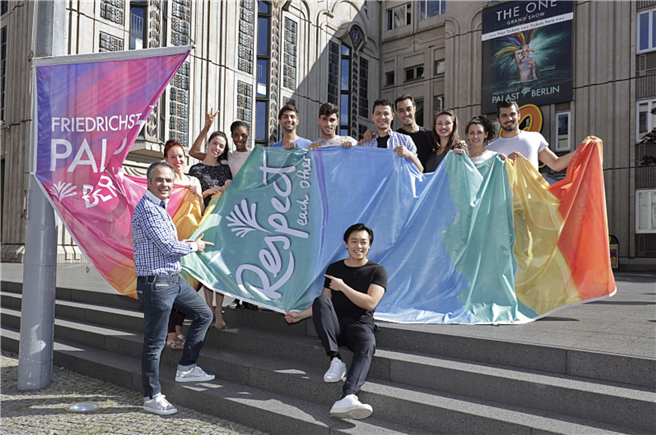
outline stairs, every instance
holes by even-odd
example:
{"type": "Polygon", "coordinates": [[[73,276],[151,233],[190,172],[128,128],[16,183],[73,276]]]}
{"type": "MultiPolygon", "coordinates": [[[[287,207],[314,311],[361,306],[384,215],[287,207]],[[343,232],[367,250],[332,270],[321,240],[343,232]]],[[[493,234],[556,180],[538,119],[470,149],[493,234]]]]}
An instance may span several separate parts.
{"type": "MultiPolygon", "coordinates": [[[[211,383],[179,384],[172,381],[180,352],[165,349],[162,356],[160,379],[164,392],[172,403],[224,418],[273,434],[619,434],[656,434],[656,386],[653,359],[464,336],[450,333],[461,326],[437,328],[424,325],[379,324],[381,331],[376,333],[378,347],[367,382],[360,394],[361,401],[373,405],[374,415],[366,420],[341,421],[328,416],[332,403],[340,397],[342,383],[326,384],[321,380],[329,362],[317,338],[311,320],[288,326],[279,313],[226,310],[227,330],[209,330],[199,361],[202,368],[218,377],[211,383]]],[[[142,342],[143,319],[136,301],[118,294],[57,288],[55,335],[55,364],[141,392],[140,358],[142,342]]],[[[1,296],[2,349],[17,353],[19,344],[21,283],[3,282],[1,296]]],[[[345,362],[350,366],[350,352],[344,351],[345,362]]]]}

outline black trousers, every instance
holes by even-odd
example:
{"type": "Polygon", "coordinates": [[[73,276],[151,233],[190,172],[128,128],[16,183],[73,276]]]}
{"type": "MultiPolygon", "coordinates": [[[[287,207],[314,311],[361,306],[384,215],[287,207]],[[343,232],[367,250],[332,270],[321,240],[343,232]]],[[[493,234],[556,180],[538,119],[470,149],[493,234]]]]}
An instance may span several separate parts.
{"type": "Polygon", "coordinates": [[[375,351],[374,324],[360,323],[348,317],[338,316],[335,312],[331,299],[325,295],[321,295],[314,300],[313,307],[313,319],[317,333],[328,355],[334,354],[339,351],[339,345],[343,345],[349,348],[354,354],[352,363],[347,376],[343,389],[344,396],[351,394],[358,394],[366,379],[375,351]]]}

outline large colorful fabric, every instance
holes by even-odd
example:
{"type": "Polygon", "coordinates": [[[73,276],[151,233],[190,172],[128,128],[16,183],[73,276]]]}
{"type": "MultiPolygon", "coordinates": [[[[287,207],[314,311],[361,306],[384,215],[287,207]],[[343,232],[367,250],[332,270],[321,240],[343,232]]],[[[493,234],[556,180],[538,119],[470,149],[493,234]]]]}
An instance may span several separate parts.
{"type": "MultiPolygon", "coordinates": [[[[85,255],[105,278],[120,292],[136,297],[136,290],[130,221],[134,208],[147,189],[145,179],[126,175],[122,170],[122,165],[139,132],[143,128],[167,85],[190,52],[190,47],[170,48],[35,59],[35,108],[36,112],[35,135],[37,143],[33,170],[46,195],[85,255]]],[[[187,189],[179,188],[174,191],[169,206],[170,213],[174,215],[182,204],[187,189]]]]}
{"type": "Polygon", "coordinates": [[[413,165],[389,150],[339,147],[309,151],[256,148],[212,213],[206,216],[197,231],[216,246],[183,258],[183,266],[209,288],[278,311],[306,309],[322,290],[324,272],[329,263],[348,256],[342,240],[344,230],[353,223],[362,222],[374,229],[375,237],[368,258],[386,267],[389,278],[388,289],[376,311],[377,319],[398,322],[446,323],[525,323],[574,302],[610,296],[616,291],[607,250],[607,229],[601,159],[601,140],[589,137],[579,148],[564,180],[550,187],[526,160],[521,158],[515,166],[496,157],[475,168],[466,156],[450,153],[434,174],[420,174],[413,165]]]}

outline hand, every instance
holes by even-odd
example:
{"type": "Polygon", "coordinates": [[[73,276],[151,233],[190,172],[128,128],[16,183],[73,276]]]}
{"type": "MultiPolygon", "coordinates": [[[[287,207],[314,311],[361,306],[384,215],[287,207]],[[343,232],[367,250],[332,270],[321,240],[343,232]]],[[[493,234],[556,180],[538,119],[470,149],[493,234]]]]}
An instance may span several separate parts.
{"type": "Polygon", "coordinates": [[[211,127],[215,119],[219,112],[220,111],[213,112],[213,108],[211,108],[209,113],[206,114],[206,117],[204,129],[207,130],[211,127]]]}
{"type": "Polygon", "coordinates": [[[464,150],[459,148],[455,148],[454,150],[453,148],[453,152],[456,154],[460,154],[459,155],[464,153],[464,150]]]}
{"type": "Polygon", "coordinates": [[[205,250],[206,245],[213,246],[214,246],[214,243],[210,242],[206,242],[202,240],[204,233],[203,233],[193,242],[196,242],[198,246],[198,252],[201,253],[205,250]]]}
{"type": "Polygon", "coordinates": [[[507,158],[507,157],[504,153],[500,153],[498,154],[501,159],[505,161],[507,158]]]}
{"type": "Polygon", "coordinates": [[[369,142],[373,139],[374,134],[375,134],[373,130],[371,130],[367,129],[363,136],[363,139],[359,141],[358,145],[362,146],[364,143],[369,142]]]}
{"type": "Polygon", "coordinates": [[[399,157],[403,157],[411,160],[414,155],[411,151],[406,148],[406,147],[402,145],[395,148],[394,147],[394,152],[396,152],[399,157]]]}
{"type": "Polygon", "coordinates": [[[190,192],[193,194],[197,194],[198,192],[197,186],[194,184],[190,184],[188,187],[190,192]]]}
{"type": "Polygon", "coordinates": [[[203,194],[204,197],[212,197],[216,194],[220,192],[222,192],[222,188],[219,186],[215,186],[211,188],[204,191],[203,194]]]}
{"type": "Polygon", "coordinates": [[[286,142],[284,140],[282,144],[285,149],[290,150],[294,148],[295,147],[295,143],[293,142],[286,142]]]}
{"type": "Polygon", "coordinates": [[[345,136],[346,137],[343,137],[341,142],[341,146],[345,148],[349,148],[353,146],[353,145],[349,137],[345,136]]]}
{"type": "Polygon", "coordinates": [[[506,157],[513,162],[515,162],[515,161],[518,156],[522,156],[522,154],[518,152],[513,152],[506,157]]]}
{"type": "Polygon", "coordinates": [[[329,288],[332,290],[339,291],[343,291],[343,288],[346,286],[342,279],[338,278],[325,274],[324,276],[329,279],[330,279],[330,284],[329,288]]]}
{"type": "Polygon", "coordinates": [[[290,324],[299,322],[299,321],[303,320],[303,319],[300,312],[294,312],[286,311],[285,314],[285,318],[286,322],[290,324]]]}
{"type": "Polygon", "coordinates": [[[231,182],[231,180],[229,179],[225,181],[224,186],[224,190],[226,189],[231,182]]]}

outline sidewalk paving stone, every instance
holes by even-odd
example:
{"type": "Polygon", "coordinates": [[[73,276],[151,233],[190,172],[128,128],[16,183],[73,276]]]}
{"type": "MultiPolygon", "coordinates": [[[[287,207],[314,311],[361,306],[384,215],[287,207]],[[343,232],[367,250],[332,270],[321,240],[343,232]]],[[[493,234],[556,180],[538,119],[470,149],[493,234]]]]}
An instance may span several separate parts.
{"type": "Polygon", "coordinates": [[[16,355],[3,351],[0,356],[1,377],[0,400],[1,412],[0,425],[2,434],[31,435],[67,435],[90,434],[133,435],[137,434],[242,435],[267,435],[260,431],[209,415],[176,405],[174,397],[167,397],[178,409],[178,413],[170,416],[163,416],[147,413],[142,409],[143,400],[140,393],[106,382],[100,381],[60,367],[53,367],[53,382],[44,389],[19,391],[17,387],[18,371],[18,360],[16,355]],[[69,406],[80,402],[91,402],[101,405],[97,410],[85,413],[77,413],[67,410],[69,406]]]}

